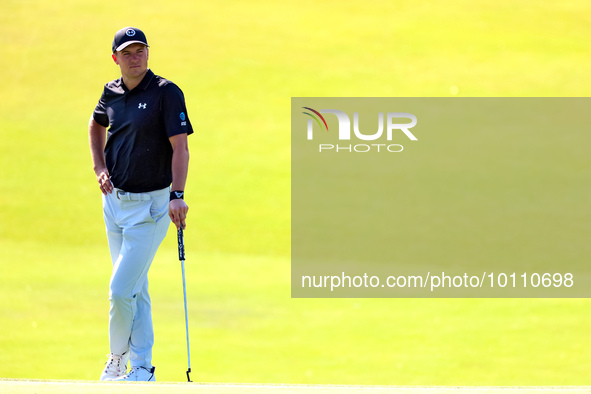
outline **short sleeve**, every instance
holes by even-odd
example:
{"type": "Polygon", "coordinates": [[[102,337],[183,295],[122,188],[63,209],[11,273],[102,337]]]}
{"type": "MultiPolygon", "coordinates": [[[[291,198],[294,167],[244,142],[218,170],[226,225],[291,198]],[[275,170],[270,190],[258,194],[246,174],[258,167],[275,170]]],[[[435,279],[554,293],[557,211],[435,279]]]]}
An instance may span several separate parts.
{"type": "Polygon", "coordinates": [[[109,119],[106,108],[105,94],[104,90],[103,93],[100,98],[98,103],[94,110],[93,115],[94,120],[102,126],[104,127],[108,127],[109,125],[109,119]]]}
{"type": "Polygon", "coordinates": [[[192,126],[188,116],[183,93],[179,87],[172,83],[169,83],[163,86],[164,91],[161,104],[163,121],[165,130],[168,137],[185,133],[189,135],[193,133],[192,126]]]}

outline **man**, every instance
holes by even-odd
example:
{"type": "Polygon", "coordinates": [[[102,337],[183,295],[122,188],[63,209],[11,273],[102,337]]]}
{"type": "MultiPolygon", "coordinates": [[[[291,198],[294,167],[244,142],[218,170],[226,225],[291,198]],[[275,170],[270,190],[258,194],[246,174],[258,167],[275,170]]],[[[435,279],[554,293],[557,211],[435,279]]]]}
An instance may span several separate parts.
{"type": "Polygon", "coordinates": [[[94,169],[103,197],[103,213],[113,267],[109,291],[110,308],[109,327],[110,354],[100,380],[155,381],[154,367],[151,362],[154,338],[147,275],[156,251],[166,234],[171,220],[178,229],[184,228],[188,207],[183,199],[189,159],[187,136],[193,132],[187,113],[183,93],[175,84],[153,73],[148,67],[149,48],[144,33],[137,28],[127,27],[116,32],[112,47],[112,58],[121,70],[121,78],[107,83],[89,122],[89,140],[94,169]],[[128,359],[131,367],[127,374],[128,359]]]}

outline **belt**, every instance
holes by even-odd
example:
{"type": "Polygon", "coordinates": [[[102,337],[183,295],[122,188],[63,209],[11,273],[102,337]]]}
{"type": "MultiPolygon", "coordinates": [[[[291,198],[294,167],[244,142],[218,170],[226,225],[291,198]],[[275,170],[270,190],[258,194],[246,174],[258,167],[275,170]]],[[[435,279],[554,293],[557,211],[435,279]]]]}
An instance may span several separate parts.
{"type": "Polygon", "coordinates": [[[150,194],[146,193],[136,193],[126,192],[122,190],[118,189],[116,189],[116,194],[117,198],[121,200],[134,201],[147,201],[151,200],[152,196],[150,194]]]}

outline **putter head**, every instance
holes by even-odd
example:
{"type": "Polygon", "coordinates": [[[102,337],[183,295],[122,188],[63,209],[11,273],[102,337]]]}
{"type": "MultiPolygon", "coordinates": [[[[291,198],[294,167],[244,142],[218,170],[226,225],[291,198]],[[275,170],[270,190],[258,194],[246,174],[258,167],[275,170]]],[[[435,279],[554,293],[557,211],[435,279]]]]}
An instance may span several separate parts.
{"type": "Polygon", "coordinates": [[[191,368],[189,368],[186,372],[187,377],[188,381],[189,382],[193,382],[190,380],[190,376],[189,375],[191,371],[191,368]]]}

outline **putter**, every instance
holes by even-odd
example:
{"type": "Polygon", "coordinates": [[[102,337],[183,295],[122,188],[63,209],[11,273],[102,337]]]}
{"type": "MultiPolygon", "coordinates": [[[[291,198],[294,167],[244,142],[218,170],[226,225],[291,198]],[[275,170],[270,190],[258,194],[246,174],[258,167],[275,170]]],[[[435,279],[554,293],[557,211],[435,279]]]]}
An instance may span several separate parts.
{"type": "Polygon", "coordinates": [[[186,284],[185,279],[185,271],[184,267],[185,257],[184,242],[183,231],[182,227],[177,231],[178,241],[178,247],[179,259],[181,262],[182,274],[183,284],[184,304],[185,312],[186,334],[187,347],[188,365],[188,369],[186,372],[188,382],[192,382],[190,379],[191,366],[190,359],[189,334],[187,308],[186,284]]]}

